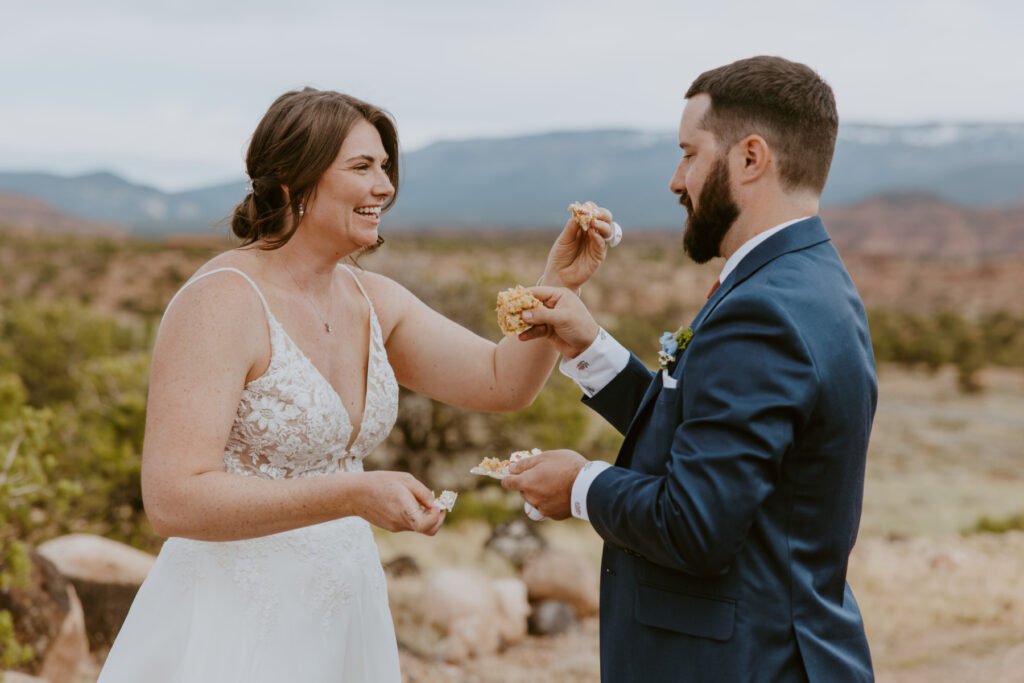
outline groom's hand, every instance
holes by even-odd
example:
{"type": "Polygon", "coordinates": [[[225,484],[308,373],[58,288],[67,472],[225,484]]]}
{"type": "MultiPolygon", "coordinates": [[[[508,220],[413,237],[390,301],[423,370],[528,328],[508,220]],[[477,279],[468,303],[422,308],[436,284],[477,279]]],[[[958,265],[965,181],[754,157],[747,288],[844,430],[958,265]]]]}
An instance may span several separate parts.
{"type": "Polygon", "coordinates": [[[587,461],[577,452],[563,449],[544,452],[538,455],[526,458],[512,464],[510,468],[511,475],[503,478],[501,482],[503,487],[520,492],[524,499],[546,517],[557,520],[565,519],[571,516],[571,491],[577,475],[587,461]]]}
{"type": "Polygon", "coordinates": [[[527,341],[532,339],[547,338],[565,358],[574,358],[589,347],[600,333],[600,328],[578,296],[568,289],[557,287],[536,286],[529,289],[545,306],[523,311],[521,315],[524,321],[534,326],[519,335],[520,340],[527,341]]]}

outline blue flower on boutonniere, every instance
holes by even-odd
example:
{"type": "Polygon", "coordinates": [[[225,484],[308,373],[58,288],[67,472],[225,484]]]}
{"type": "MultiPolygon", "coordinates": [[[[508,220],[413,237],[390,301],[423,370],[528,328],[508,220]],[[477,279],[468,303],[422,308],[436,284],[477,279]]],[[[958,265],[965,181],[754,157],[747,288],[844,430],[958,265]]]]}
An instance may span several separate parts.
{"type": "Polygon", "coordinates": [[[674,332],[664,332],[659,339],[661,345],[661,349],[658,354],[659,363],[659,367],[664,370],[676,359],[678,353],[685,349],[693,336],[693,332],[691,328],[687,326],[680,328],[674,332]]]}

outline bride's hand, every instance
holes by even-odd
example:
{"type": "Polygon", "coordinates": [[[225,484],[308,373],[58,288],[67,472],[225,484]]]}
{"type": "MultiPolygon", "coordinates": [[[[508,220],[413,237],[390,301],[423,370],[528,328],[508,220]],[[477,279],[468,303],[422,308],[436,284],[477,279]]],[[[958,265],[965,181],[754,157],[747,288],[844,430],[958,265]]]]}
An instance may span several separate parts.
{"type": "Polygon", "coordinates": [[[362,517],[372,524],[391,532],[412,531],[432,536],[439,530],[446,516],[446,511],[434,505],[435,497],[428,488],[409,473],[390,471],[378,471],[361,474],[364,481],[361,498],[362,517]]]}
{"type": "Polygon", "coordinates": [[[604,259],[608,248],[607,239],[611,237],[614,229],[612,213],[607,209],[595,205],[591,202],[585,203],[594,211],[589,230],[583,231],[574,217],[570,217],[561,233],[550,251],[544,273],[543,284],[551,286],[562,286],[575,290],[582,286],[596,271],[604,259]]]}

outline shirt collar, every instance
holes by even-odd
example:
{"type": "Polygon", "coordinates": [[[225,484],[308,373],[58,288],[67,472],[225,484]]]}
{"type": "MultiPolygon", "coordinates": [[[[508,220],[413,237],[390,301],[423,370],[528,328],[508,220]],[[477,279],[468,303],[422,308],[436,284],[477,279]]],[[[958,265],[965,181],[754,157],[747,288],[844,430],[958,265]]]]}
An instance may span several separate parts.
{"type": "Polygon", "coordinates": [[[719,277],[719,283],[723,282],[747,255],[763,242],[778,232],[791,225],[811,217],[810,215],[785,222],[758,234],[751,238],[742,245],[728,258],[723,267],[719,277]]]}

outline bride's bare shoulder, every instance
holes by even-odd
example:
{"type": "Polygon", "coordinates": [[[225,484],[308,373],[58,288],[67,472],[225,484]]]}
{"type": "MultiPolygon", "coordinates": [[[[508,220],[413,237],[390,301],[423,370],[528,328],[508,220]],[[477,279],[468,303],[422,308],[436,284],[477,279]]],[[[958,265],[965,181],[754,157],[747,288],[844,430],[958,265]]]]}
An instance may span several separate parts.
{"type": "Polygon", "coordinates": [[[407,288],[390,277],[370,271],[349,267],[352,272],[362,285],[371,301],[379,321],[386,332],[392,328],[401,318],[404,311],[418,300],[407,288]]]}
{"type": "Polygon", "coordinates": [[[371,298],[380,297],[384,298],[398,296],[402,296],[404,292],[408,293],[408,290],[396,281],[385,275],[371,271],[350,266],[346,266],[360,282],[371,298]]]}
{"type": "Polygon", "coordinates": [[[165,324],[197,318],[208,319],[212,314],[216,320],[227,321],[237,315],[248,317],[262,309],[262,304],[256,287],[235,271],[239,271],[255,283],[259,283],[259,264],[253,256],[242,250],[231,250],[217,255],[199,267],[178,292],[168,306],[164,318],[165,324]]]}
{"type": "Polygon", "coordinates": [[[202,275],[213,270],[224,268],[233,268],[244,272],[250,275],[255,275],[261,264],[257,254],[250,248],[239,248],[225,251],[218,254],[203,264],[196,270],[191,279],[202,275]]]}

